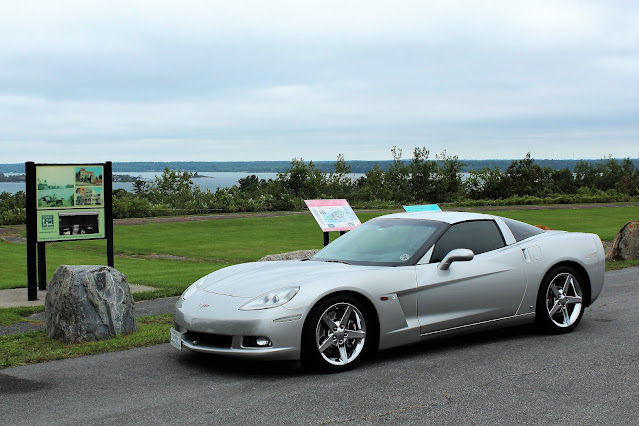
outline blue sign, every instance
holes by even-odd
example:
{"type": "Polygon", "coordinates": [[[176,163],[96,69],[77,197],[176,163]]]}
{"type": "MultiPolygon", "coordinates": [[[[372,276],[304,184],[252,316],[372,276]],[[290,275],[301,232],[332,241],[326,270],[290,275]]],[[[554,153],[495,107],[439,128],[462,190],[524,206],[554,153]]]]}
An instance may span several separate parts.
{"type": "Polygon", "coordinates": [[[403,206],[406,212],[415,212],[436,211],[441,211],[441,208],[436,204],[431,204],[427,205],[423,205],[407,206],[403,206]]]}

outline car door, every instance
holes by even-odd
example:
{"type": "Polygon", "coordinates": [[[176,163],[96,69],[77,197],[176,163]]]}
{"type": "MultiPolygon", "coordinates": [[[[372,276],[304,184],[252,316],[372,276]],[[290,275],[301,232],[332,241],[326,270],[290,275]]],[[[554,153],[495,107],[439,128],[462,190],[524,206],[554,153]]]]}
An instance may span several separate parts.
{"type": "Polygon", "coordinates": [[[506,246],[500,230],[493,220],[461,222],[450,227],[435,245],[432,251],[430,263],[417,265],[416,269],[418,288],[418,313],[422,335],[515,315],[520,305],[527,286],[525,263],[521,249],[516,246],[506,246]],[[440,262],[447,253],[456,248],[468,248],[476,254],[472,260],[453,262],[447,270],[437,269],[440,262]]]}

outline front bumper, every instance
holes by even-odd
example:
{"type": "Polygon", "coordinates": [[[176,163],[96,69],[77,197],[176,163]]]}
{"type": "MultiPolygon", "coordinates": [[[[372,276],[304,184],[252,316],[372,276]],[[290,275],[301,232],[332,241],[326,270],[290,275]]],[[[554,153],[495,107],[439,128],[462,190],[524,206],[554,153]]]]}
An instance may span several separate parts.
{"type": "Polygon", "coordinates": [[[295,360],[300,358],[301,337],[303,329],[304,311],[287,309],[283,306],[274,308],[250,311],[239,311],[238,308],[248,299],[203,292],[199,292],[185,301],[179,298],[174,316],[175,329],[181,333],[181,346],[193,351],[244,358],[268,360],[295,360]],[[270,342],[270,346],[257,346],[256,338],[267,338],[270,342]]]}

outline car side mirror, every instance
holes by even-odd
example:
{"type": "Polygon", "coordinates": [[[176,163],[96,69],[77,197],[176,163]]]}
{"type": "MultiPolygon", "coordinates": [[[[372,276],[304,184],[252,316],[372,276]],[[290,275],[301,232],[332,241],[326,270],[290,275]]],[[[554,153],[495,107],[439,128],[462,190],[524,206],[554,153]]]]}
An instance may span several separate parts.
{"type": "Polygon", "coordinates": [[[469,261],[474,258],[474,254],[472,250],[466,249],[454,249],[447,254],[438,266],[438,270],[448,270],[450,266],[453,262],[460,261],[469,261]]]}

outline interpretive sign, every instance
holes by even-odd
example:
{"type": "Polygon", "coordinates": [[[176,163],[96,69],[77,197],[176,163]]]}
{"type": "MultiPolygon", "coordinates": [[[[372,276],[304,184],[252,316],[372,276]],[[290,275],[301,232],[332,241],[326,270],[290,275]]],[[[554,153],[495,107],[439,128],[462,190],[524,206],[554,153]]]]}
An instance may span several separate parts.
{"type": "Polygon", "coordinates": [[[36,300],[35,278],[36,246],[38,251],[37,258],[40,290],[46,289],[46,266],[45,242],[99,239],[107,239],[107,264],[113,268],[112,175],[112,163],[88,164],[38,164],[25,162],[27,203],[27,258],[29,293],[29,300],[36,300]]]}
{"type": "Polygon", "coordinates": [[[58,241],[84,239],[105,239],[105,233],[104,165],[83,166],[73,165],[36,165],[36,191],[38,216],[37,241],[58,241]]]}
{"type": "Polygon", "coordinates": [[[305,200],[305,202],[323,232],[338,231],[347,231],[353,229],[362,224],[357,217],[348,203],[345,199],[332,199],[330,200],[305,200]]]}

